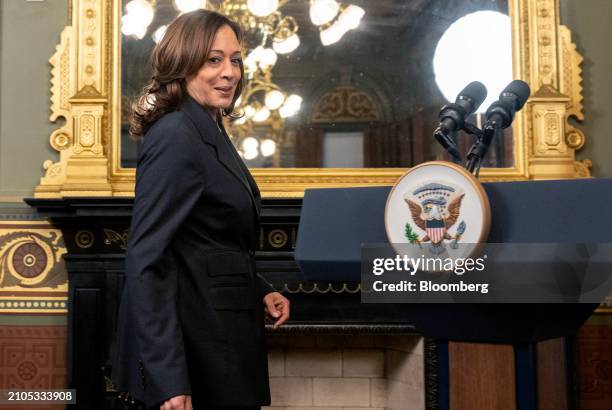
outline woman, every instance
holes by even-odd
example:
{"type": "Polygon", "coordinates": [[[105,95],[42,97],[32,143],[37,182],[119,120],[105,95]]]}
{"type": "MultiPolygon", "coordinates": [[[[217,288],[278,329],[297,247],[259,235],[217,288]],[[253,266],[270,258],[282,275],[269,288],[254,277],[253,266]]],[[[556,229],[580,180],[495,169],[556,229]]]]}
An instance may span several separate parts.
{"type": "Polygon", "coordinates": [[[135,199],[126,260],[126,282],[120,308],[117,341],[112,376],[118,388],[145,402],[146,406],[164,410],[257,407],[270,402],[264,335],[264,309],[278,327],[289,318],[289,301],[271,288],[255,272],[254,252],[259,225],[260,195],[256,184],[222,128],[221,115],[230,115],[242,88],[243,72],[239,27],[222,15],[205,9],[181,15],[171,24],[153,52],[153,78],[134,109],[131,133],[137,137],[144,136],[137,168],[135,199]]]}

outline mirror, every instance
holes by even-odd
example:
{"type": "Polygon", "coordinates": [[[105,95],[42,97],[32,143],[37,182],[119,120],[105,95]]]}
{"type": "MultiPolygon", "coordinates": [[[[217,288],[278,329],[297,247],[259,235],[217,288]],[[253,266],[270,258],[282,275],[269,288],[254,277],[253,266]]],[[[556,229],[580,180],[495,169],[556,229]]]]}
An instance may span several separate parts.
{"type": "MultiPolygon", "coordinates": [[[[298,25],[299,46],[290,53],[277,53],[275,66],[268,70],[272,81],[285,96],[294,94],[302,97],[301,110],[286,118],[274,113],[262,121],[249,117],[249,108],[257,104],[262,108],[266,102],[264,92],[252,99],[245,115],[238,123],[249,122],[249,129],[229,124],[228,128],[238,149],[250,168],[407,168],[429,160],[450,159],[431,136],[438,122],[438,113],[443,105],[454,100],[459,91],[471,81],[480,80],[489,86],[489,99],[480,107],[483,112],[512,78],[511,31],[507,0],[413,0],[404,2],[371,0],[359,3],[364,12],[357,28],[349,31],[338,41],[327,46],[322,44],[320,30],[310,18],[308,2],[288,2],[278,10],[285,16],[291,16],[298,25]]],[[[121,39],[121,166],[128,168],[136,166],[137,146],[127,135],[130,105],[150,77],[149,56],[161,31],[180,11],[173,0],[157,0],[151,8],[153,19],[149,25],[138,30],[126,26],[130,0],[123,0],[122,14],[124,22],[121,39]]],[[[513,134],[511,128],[491,146],[484,167],[513,167],[513,134]]],[[[246,30],[245,57],[261,43],[262,28],[246,30]]],[[[469,136],[460,133],[455,139],[464,156],[474,140],[469,136]]],[[[472,115],[471,121],[480,125],[485,115],[479,113],[472,115]]]]}
{"type": "MultiPolygon", "coordinates": [[[[283,21],[284,48],[296,46],[289,41],[296,26],[301,45],[290,53],[278,54],[269,79],[281,91],[280,108],[266,115],[261,100],[243,103],[253,121],[233,125],[230,131],[250,168],[264,197],[302,197],[307,188],[391,185],[413,164],[446,156],[431,138],[439,109],[470,81],[458,74],[476,74],[480,81],[488,74],[507,70],[507,46],[501,47],[487,27],[486,34],[457,35],[454,31],[463,16],[496,11],[496,16],[509,15],[512,50],[512,77],[528,83],[533,93],[504,136],[490,152],[479,178],[484,181],[590,177],[590,160],[576,160],[575,152],[583,146],[587,138],[575,124],[583,119],[581,57],[571,39],[571,32],[559,23],[559,0],[413,0],[402,2],[391,0],[369,0],[315,1],[279,0],[281,14],[270,19],[251,19],[246,9],[248,3],[260,10],[276,0],[238,1],[209,0],[210,7],[232,7],[241,21],[252,27],[283,21]],[[309,16],[311,4],[340,3],[331,22],[316,27],[309,16]],[[450,63],[433,57],[447,30],[450,40],[465,38],[459,46],[448,46],[442,56],[450,57],[450,63]],[[501,65],[495,71],[488,66],[482,75],[465,63],[476,59],[481,68],[482,56],[501,65]],[[455,79],[455,88],[436,85],[444,78],[435,61],[455,79]],[[338,29],[337,23],[345,12],[349,14],[338,29]]],[[[153,8],[139,44],[122,37],[121,21],[127,10],[121,0],[69,0],[69,19],[51,60],[51,121],[59,123],[48,139],[60,158],[44,162],[44,173],[34,195],[39,198],[98,196],[134,196],[136,146],[125,135],[125,115],[131,98],[146,81],[153,29],[176,16],[175,4],[201,6],[204,0],[138,0],[139,5],[153,8]]],[[[271,65],[273,58],[267,51],[250,59],[249,66],[271,65]]],[[[253,51],[266,37],[255,35],[245,46],[253,51]]],[[[464,152],[471,143],[468,136],[460,135],[457,141],[464,152]]],[[[498,92],[489,86],[489,96],[495,97],[498,92]]]]}

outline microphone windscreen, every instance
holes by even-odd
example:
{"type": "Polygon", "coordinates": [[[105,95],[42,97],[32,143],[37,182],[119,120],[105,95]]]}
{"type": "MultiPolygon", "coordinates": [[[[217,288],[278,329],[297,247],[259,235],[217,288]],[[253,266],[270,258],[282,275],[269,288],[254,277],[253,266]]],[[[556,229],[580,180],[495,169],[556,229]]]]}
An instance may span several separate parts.
{"type": "Polygon", "coordinates": [[[482,83],[477,81],[473,81],[466,86],[460,93],[457,98],[460,99],[471,99],[474,105],[468,114],[472,113],[482,104],[485,99],[487,95],[487,89],[482,83]]]}
{"type": "Polygon", "coordinates": [[[503,95],[509,93],[514,95],[517,97],[515,109],[518,111],[522,108],[529,97],[531,92],[528,84],[523,81],[519,80],[514,80],[504,89],[500,95],[500,100],[505,96],[503,95]]]}

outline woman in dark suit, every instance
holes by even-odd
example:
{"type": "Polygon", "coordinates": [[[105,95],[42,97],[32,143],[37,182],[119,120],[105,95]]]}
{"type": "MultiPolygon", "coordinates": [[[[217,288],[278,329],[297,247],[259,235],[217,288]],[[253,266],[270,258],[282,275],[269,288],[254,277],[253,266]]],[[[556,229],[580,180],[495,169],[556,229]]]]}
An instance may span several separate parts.
{"type": "Polygon", "coordinates": [[[289,301],[269,286],[255,271],[254,251],[259,228],[260,194],[255,182],[230,141],[222,125],[221,116],[231,114],[242,87],[241,32],[237,25],[220,14],[204,9],[181,15],[171,24],[153,52],[153,77],[134,109],[131,133],[138,138],[144,135],[137,168],[135,198],[126,261],[126,283],[121,302],[113,366],[113,379],[118,388],[145,402],[146,406],[164,410],[258,407],[270,403],[264,332],[264,309],[277,327],[289,318],[289,301]]]}

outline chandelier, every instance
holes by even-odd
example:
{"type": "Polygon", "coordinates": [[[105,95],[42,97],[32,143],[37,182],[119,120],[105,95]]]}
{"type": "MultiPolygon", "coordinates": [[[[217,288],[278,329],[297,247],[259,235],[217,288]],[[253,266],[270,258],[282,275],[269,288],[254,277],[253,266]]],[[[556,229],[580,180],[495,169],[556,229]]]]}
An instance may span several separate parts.
{"type": "MultiPolygon", "coordinates": [[[[245,33],[244,55],[245,85],[241,96],[236,103],[236,111],[243,115],[238,118],[228,120],[227,128],[236,145],[241,156],[250,161],[258,156],[269,157],[275,153],[277,143],[281,138],[284,121],[299,112],[303,98],[296,94],[289,94],[273,82],[272,71],[278,59],[278,54],[289,54],[299,47],[300,41],[298,34],[299,26],[294,17],[283,15],[280,9],[290,0],[218,0],[214,1],[198,0],[174,0],[173,4],[178,14],[195,10],[199,8],[206,8],[220,12],[240,24],[245,33]],[[260,137],[257,132],[257,128],[264,129],[265,137],[260,137]]],[[[358,27],[365,11],[358,6],[338,3],[334,0],[309,0],[309,16],[312,23],[319,28],[320,41],[323,46],[328,46],[337,42],[349,31],[358,27]]],[[[166,29],[165,25],[149,29],[154,17],[156,0],[131,0],[125,6],[125,13],[121,20],[121,28],[124,35],[142,39],[149,33],[156,43],[160,41],[166,29]]]]}

